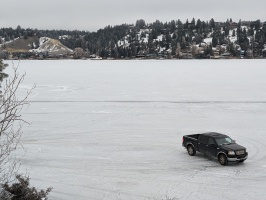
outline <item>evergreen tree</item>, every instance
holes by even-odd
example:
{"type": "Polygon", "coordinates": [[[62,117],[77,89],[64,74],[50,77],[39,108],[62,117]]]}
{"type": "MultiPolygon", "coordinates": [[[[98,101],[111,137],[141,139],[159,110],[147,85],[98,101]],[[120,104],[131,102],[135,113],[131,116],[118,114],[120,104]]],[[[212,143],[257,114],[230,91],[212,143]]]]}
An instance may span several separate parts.
{"type": "Polygon", "coordinates": [[[184,23],[184,27],[187,31],[189,27],[188,26],[189,23],[187,18],[185,25],[184,23]]]}
{"type": "Polygon", "coordinates": [[[261,26],[261,24],[260,20],[256,20],[254,23],[255,30],[259,30],[261,26]]]}
{"type": "Polygon", "coordinates": [[[176,24],[175,20],[172,20],[170,24],[170,32],[173,33],[174,32],[176,28],[176,24]]]}
{"type": "Polygon", "coordinates": [[[191,25],[190,29],[193,30],[195,29],[195,20],[193,16],[193,19],[191,21],[191,25]]]}
{"type": "Polygon", "coordinates": [[[213,18],[210,20],[210,28],[213,29],[215,28],[215,22],[213,18]]]}
{"type": "Polygon", "coordinates": [[[177,25],[178,31],[183,29],[183,24],[179,18],[177,21],[177,25]]]}
{"type": "Polygon", "coordinates": [[[233,30],[232,35],[234,38],[236,35],[235,30],[233,30]]]}
{"type": "Polygon", "coordinates": [[[205,56],[209,56],[212,55],[213,51],[212,48],[212,44],[210,44],[210,46],[209,44],[205,50],[204,49],[204,54],[205,56]]]}
{"type": "Polygon", "coordinates": [[[254,30],[250,28],[249,30],[248,28],[248,34],[247,32],[248,36],[254,36],[254,30]]]}
{"type": "Polygon", "coordinates": [[[23,34],[24,39],[28,39],[28,35],[27,31],[24,31],[23,34]]]}
{"type": "Polygon", "coordinates": [[[141,29],[143,29],[146,25],[145,21],[142,19],[138,20],[136,22],[136,27],[138,31],[141,29]]]}
{"type": "Polygon", "coordinates": [[[166,41],[165,42],[169,44],[170,42],[171,44],[172,39],[170,34],[168,32],[165,37],[166,41]]]}
{"type": "Polygon", "coordinates": [[[217,43],[218,45],[218,40],[215,34],[214,33],[212,40],[212,46],[215,47],[216,47],[217,43]]]}
{"type": "Polygon", "coordinates": [[[202,32],[202,24],[200,19],[198,19],[196,24],[196,28],[199,34],[200,33],[202,32]]]}
{"type": "Polygon", "coordinates": [[[182,38],[180,45],[181,45],[181,49],[185,49],[186,47],[186,42],[187,44],[186,39],[183,35],[182,38]]]}
{"type": "MultiPolygon", "coordinates": [[[[4,64],[2,59],[0,59],[0,86],[1,88],[1,84],[4,78],[8,77],[8,75],[2,71],[8,66],[8,64],[4,64]]],[[[1,89],[0,91],[0,95],[2,93],[1,89]]]]}
{"type": "Polygon", "coordinates": [[[224,31],[225,37],[228,37],[229,35],[229,30],[230,32],[229,26],[224,26],[224,31]]]}

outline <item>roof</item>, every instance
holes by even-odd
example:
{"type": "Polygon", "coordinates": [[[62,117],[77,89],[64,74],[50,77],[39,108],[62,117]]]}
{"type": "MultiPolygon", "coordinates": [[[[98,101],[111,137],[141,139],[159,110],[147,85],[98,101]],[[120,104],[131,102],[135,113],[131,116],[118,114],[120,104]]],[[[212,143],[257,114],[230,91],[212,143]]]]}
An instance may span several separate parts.
{"type": "Polygon", "coordinates": [[[203,133],[201,134],[205,135],[218,138],[219,137],[227,137],[227,135],[215,132],[205,132],[207,133],[203,133]]]}

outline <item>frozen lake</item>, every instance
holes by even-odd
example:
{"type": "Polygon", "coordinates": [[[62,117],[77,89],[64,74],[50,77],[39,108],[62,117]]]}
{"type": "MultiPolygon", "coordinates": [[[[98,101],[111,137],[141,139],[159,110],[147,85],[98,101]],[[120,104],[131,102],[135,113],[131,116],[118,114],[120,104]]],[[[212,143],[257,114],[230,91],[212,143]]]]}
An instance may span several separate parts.
{"type": "Polygon", "coordinates": [[[86,200],[91,199],[100,200],[164,200],[168,198],[209,200],[214,199],[266,199],[266,175],[266,60],[140,60],[118,61],[62,60],[58,61],[20,61],[19,71],[28,73],[20,88],[19,95],[36,83],[37,85],[29,99],[30,107],[23,110],[23,116],[32,125],[24,127],[22,144],[28,150],[22,160],[21,172],[28,170],[32,184],[40,188],[53,187],[53,190],[49,196],[55,200],[86,200]],[[212,131],[228,134],[240,144],[246,147],[250,157],[243,164],[230,164],[226,167],[222,166],[216,161],[198,153],[195,157],[190,157],[181,145],[182,135],[212,131]]]}

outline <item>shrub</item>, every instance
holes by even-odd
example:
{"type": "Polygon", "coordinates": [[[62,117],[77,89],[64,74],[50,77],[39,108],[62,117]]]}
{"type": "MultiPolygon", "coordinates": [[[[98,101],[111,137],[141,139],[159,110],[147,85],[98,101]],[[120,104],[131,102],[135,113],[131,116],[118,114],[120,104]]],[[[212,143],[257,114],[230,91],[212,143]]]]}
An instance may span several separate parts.
{"type": "Polygon", "coordinates": [[[30,179],[29,177],[25,177],[21,175],[16,175],[17,182],[13,183],[10,185],[7,183],[6,183],[2,186],[5,191],[9,194],[13,195],[11,199],[12,200],[48,200],[47,195],[51,192],[52,188],[47,188],[46,190],[42,190],[38,191],[35,187],[30,187],[29,183],[30,179]]]}
{"type": "Polygon", "coordinates": [[[3,200],[12,200],[13,195],[6,191],[2,188],[0,188],[0,199],[3,200]]]}

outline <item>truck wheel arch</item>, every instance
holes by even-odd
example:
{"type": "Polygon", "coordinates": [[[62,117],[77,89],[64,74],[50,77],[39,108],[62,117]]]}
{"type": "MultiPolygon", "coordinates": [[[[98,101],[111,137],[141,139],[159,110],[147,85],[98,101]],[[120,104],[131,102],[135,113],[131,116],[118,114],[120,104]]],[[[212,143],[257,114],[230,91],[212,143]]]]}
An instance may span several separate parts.
{"type": "Polygon", "coordinates": [[[224,166],[228,164],[228,162],[227,155],[223,152],[219,152],[217,156],[218,160],[222,166],[223,164],[224,166]]]}
{"type": "Polygon", "coordinates": [[[190,156],[194,156],[196,154],[196,150],[193,144],[192,143],[188,143],[187,146],[187,151],[190,156]]]}

